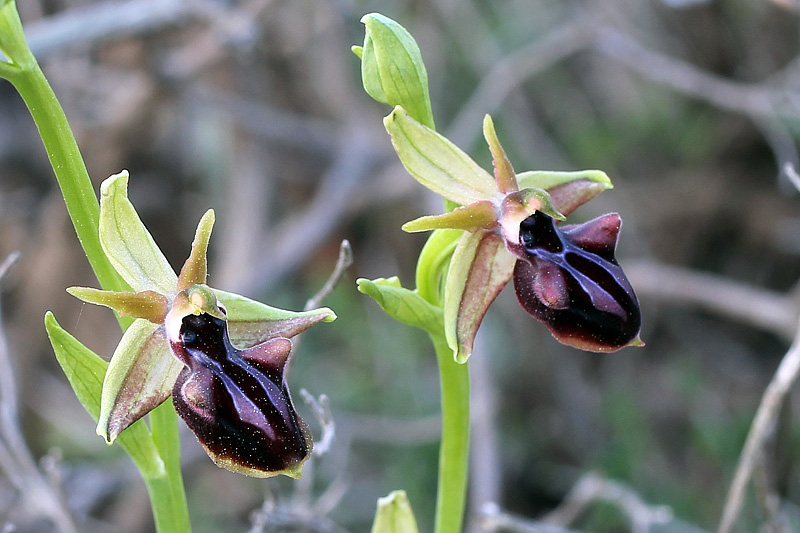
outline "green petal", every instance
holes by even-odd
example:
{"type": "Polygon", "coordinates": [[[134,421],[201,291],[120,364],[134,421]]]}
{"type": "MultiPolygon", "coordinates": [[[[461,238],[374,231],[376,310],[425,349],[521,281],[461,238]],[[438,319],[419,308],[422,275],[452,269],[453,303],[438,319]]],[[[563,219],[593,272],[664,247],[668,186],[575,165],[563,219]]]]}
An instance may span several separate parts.
{"type": "MultiPolygon", "coordinates": [[[[52,313],[48,312],[45,316],[45,326],[57,359],[79,401],[96,421],[100,414],[101,394],[102,386],[108,363],[77,340],[58,324],[52,313]]],[[[117,441],[136,464],[143,476],[149,479],[166,475],[164,465],[151,436],[144,422],[140,421],[131,426],[117,441]]]]}
{"type": "Polygon", "coordinates": [[[521,188],[545,189],[550,195],[554,208],[564,215],[568,215],[578,207],[591,200],[605,190],[613,188],[611,181],[604,172],[597,170],[587,170],[574,172],[538,171],[531,171],[517,174],[517,179],[521,188]]]}
{"type": "Polygon", "coordinates": [[[207,276],[207,254],[208,244],[215,220],[215,215],[213,210],[209,209],[203,216],[198,224],[192,246],[190,255],[182,267],[178,280],[178,290],[182,290],[196,284],[205,284],[207,276]]]}
{"type": "Polygon", "coordinates": [[[444,318],[445,334],[448,345],[453,351],[455,360],[460,363],[466,362],[472,352],[474,339],[481,322],[490,305],[512,277],[516,258],[506,250],[503,238],[496,233],[479,232],[471,234],[467,232],[462,236],[453,255],[447,277],[444,296],[444,318]]]}
{"type": "Polygon", "coordinates": [[[408,172],[424,186],[451,201],[463,205],[489,199],[498,192],[498,188],[492,176],[477,164],[465,153],[443,136],[412,118],[403,108],[398,106],[384,120],[385,127],[390,136],[395,150],[408,172]]]}
{"type": "Polygon", "coordinates": [[[100,415],[98,420],[97,433],[105,438],[108,443],[113,442],[121,432],[159,405],[171,395],[172,388],[183,365],[171,354],[163,327],[139,318],[125,332],[111,359],[103,384],[100,415]]]}
{"type": "Polygon", "coordinates": [[[304,312],[295,312],[272,307],[237,294],[230,293],[216,289],[212,289],[216,295],[218,301],[226,310],[230,339],[237,348],[242,349],[254,346],[274,337],[292,337],[320,322],[330,322],[336,319],[335,313],[327,308],[322,308],[304,312]]]}
{"type": "Polygon", "coordinates": [[[357,280],[358,290],[374,299],[383,310],[392,318],[406,324],[420,328],[435,334],[441,334],[442,315],[440,309],[430,304],[415,292],[402,287],[397,276],[387,279],[382,278],[371,280],[362,278],[357,280]]]}
{"type": "Polygon", "coordinates": [[[402,106],[419,122],[433,129],[434,124],[429,94],[427,74],[418,45],[408,31],[395,21],[377,13],[371,13],[363,17],[360,21],[366,25],[364,47],[359,51],[362,62],[362,80],[366,92],[377,101],[393,106],[402,106]]]}
{"type": "Polygon", "coordinates": [[[386,497],[378,500],[376,516],[370,533],[417,533],[418,529],[416,521],[410,504],[405,491],[399,490],[391,493],[386,497]]]}
{"type": "Polygon", "coordinates": [[[511,192],[519,190],[515,174],[511,163],[498,139],[491,117],[487,114],[484,119],[483,127],[484,135],[493,157],[493,162],[495,178],[497,185],[502,192],[511,192]]]}
{"type": "Polygon", "coordinates": [[[472,231],[480,229],[489,229],[498,224],[494,206],[491,201],[487,200],[456,208],[452,211],[440,215],[426,216],[407,222],[402,226],[402,230],[410,233],[440,229],[458,229],[472,231]]]}
{"type": "Polygon", "coordinates": [[[176,291],[177,277],[150,234],[141,221],[127,195],[128,173],[124,171],[105,180],[101,186],[99,235],[102,247],[114,267],[135,292],[151,290],[168,295],[176,291]]]}
{"type": "Polygon", "coordinates": [[[70,287],[66,289],[69,294],[85,302],[108,307],[116,311],[121,315],[142,318],[154,323],[162,323],[168,310],[169,300],[161,294],[153,291],[144,291],[139,293],[106,291],[85,287],[70,287]]]}

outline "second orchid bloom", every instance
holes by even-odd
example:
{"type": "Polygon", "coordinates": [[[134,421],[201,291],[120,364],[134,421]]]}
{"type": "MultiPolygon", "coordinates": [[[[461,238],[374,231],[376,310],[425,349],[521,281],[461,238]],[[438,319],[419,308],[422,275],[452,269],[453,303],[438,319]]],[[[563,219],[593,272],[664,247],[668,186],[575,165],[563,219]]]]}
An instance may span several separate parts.
{"type": "Polygon", "coordinates": [[[599,352],[611,352],[630,345],[643,345],[639,337],[641,322],[639,304],[632,288],[614,256],[621,220],[617,214],[610,214],[579,225],[561,227],[557,224],[578,207],[612,186],[604,172],[594,170],[579,172],[527,172],[516,174],[497,138],[492,120],[488,115],[484,122],[484,134],[493,157],[494,176],[489,174],[451,142],[430,128],[415,120],[399,105],[384,121],[396,152],[409,173],[423,185],[460,206],[447,213],[419,218],[404,225],[403,229],[411,232],[444,229],[463,230],[451,259],[443,295],[444,324],[447,341],[457,361],[464,362],[470,356],[476,332],[489,306],[512,277],[519,302],[532,316],[546,325],[557,340],[580,349],[599,352]]]}
{"type": "Polygon", "coordinates": [[[287,387],[284,370],[292,347],[290,338],[317,323],[336,319],[328,308],[299,313],[277,309],[234,294],[208,287],[206,252],[214,220],[214,211],[208,210],[199,223],[190,256],[176,276],[127,197],[127,172],[108,178],[101,186],[100,238],[104,251],[117,271],[131,287],[132,292],[113,292],[81,287],[68,288],[70,293],[86,302],[108,306],[123,315],[137,318],[124,334],[110,362],[103,384],[97,432],[111,443],[120,433],[172,395],[176,410],[217,464],[233,471],[259,477],[281,474],[299,478],[302,464],[310,454],[312,443],[308,428],[295,411],[287,387]]]}

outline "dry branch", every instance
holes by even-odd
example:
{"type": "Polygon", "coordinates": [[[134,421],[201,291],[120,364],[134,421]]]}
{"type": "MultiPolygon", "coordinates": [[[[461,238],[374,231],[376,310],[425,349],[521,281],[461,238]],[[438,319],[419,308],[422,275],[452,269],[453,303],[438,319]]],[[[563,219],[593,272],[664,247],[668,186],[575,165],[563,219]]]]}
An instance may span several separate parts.
{"type": "Polygon", "coordinates": [[[744,500],[746,489],[757,463],[763,459],[764,449],[770,434],[774,430],[779,413],[788,393],[800,373],[800,328],[798,328],[793,343],[782,360],[774,376],[765,391],[753,421],[737,466],[733,481],[730,487],[717,533],[730,533],[740,513],[744,500]]]}

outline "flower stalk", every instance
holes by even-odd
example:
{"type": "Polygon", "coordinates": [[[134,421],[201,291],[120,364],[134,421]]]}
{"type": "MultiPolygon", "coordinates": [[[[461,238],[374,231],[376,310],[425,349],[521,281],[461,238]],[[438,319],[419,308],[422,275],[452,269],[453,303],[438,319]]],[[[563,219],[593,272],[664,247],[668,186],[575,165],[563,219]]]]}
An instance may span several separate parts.
{"type": "MultiPolygon", "coordinates": [[[[70,217],[81,245],[101,286],[107,290],[124,290],[128,287],[111,265],[101,248],[98,235],[99,217],[99,202],[68,121],[50,85],[26,43],[21,23],[14,0],[6,0],[0,8],[0,50],[7,60],[0,62],[0,77],[6,78],[17,90],[28,108],[37,127],[63,196],[70,217]]],[[[121,324],[129,324],[132,320],[122,319],[121,324]]]]}
{"type": "Polygon", "coordinates": [[[460,533],[462,529],[466,499],[469,458],[470,404],[470,382],[468,365],[455,362],[445,337],[431,335],[431,340],[434,345],[440,375],[441,395],[442,430],[440,445],[435,523],[435,532],[440,533],[460,533]]]}
{"type": "Polygon", "coordinates": [[[499,140],[490,116],[484,118],[483,131],[493,159],[493,176],[454,144],[435,130],[427,88],[427,77],[418,47],[405,28],[381,15],[372,13],[362,19],[366,27],[364,46],[352,48],[361,60],[364,90],[376,100],[394,107],[383,123],[401,163],[415,180],[444,199],[445,213],[420,217],[403,225],[406,232],[433,231],[417,262],[416,290],[404,289],[397,278],[358,281],[359,290],[374,298],[387,314],[400,321],[427,330],[434,346],[440,371],[442,424],[435,532],[457,533],[462,529],[467,477],[469,438],[469,376],[467,366],[477,331],[490,305],[512,279],[522,309],[549,328],[554,338],[564,344],[588,351],[609,352],[643,344],[639,338],[641,323],[638,301],[614,255],[622,219],[615,213],[579,225],[557,226],[574,210],[613,185],[602,171],[516,173],[499,140]]]}
{"type": "MultiPolygon", "coordinates": [[[[123,291],[129,287],[110,263],[101,246],[99,236],[99,202],[84,162],[65,114],[45,76],[27,45],[15,1],[3,0],[0,6],[0,51],[6,58],[0,62],[0,76],[8,80],[20,94],[29,110],[38,130],[54,172],[79,241],[101,287],[106,290],[123,291]]],[[[177,417],[170,404],[159,409],[151,418],[151,431],[130,445],[133,450],[139,447],[149,448],[155,444],[157,454],[163,462],[163,470],[157,475],[143,474],[152,506],[157,531],[181,533],[191,531],[180,466],[177,417]],[[145,439],[152,434],[152,442],[145,439]]],[[[117,317],[123,330],[133,322],[131,318],[117,317]]],[[[48,332],[59,334],[56,323],[48,332]]],[[[99,397],[97,410],[99,414],[99,397]]]]}

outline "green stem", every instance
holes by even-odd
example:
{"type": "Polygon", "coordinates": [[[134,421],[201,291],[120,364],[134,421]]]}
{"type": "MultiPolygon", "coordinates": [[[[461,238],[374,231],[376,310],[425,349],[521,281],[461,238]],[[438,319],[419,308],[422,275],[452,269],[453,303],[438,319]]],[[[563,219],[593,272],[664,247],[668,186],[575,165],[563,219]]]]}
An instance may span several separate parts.
{"type": "MultiPolygon", "coordinates": [[[[14,0],[0,0],[0,49],[6,60],[0,62],[0,75],[12,83],[25,102],[38,129],[81,245],[102,289],[117,291],[130,289],[112,266],[102,249],[99,238],[99,202],[68,121],[52,89],[27,45],[14,0]]],[[[171,402],[166,402],[151,415],[151,431],[167,471],[164,477],[145,479],[150,497],[158,533],[190,531],[188,510],[180,468],[180,452],[177,417],[171,402]]],[[[119,320],[123,331],[133,320],[121,316],[119,320]]]]}
{"type": "Polygon", "coordinates": [[[98,280],[104,289],[117,291],[128,289],[127,285],[113,268],[102,250],[99,239],[99,202],[68,121],[53,91],[25,42],[21,24],[14,2],[7,2],[0,10],[0,48],[11,63],[6,63],[3,72],[21,95],[29,110],[37,127],[58,182],[68,211],[83,249],[98,280]]]}
{"type": "Polygon", "coordinates": [[[468,472],[470,399],[470,389],[468,365],[455,362],[452,349],[449,348],[443,335],[436,336],[430,335],[434,345],[439,366],[441,389],[442,430],[439,459],[439,471],[435,525],[435,533],[461,533],[462,529],[466,499],[468,472]]]}
{"type": "Polygon", "coordinates": [[[171,401],[167,401],[150,413],[150,420],[153,439],[164,463],[166,476],[146,480],[157,531],[161,532],[178,533],[190,532],[191,528],[181,472],[177,415],[171,401]]]}

